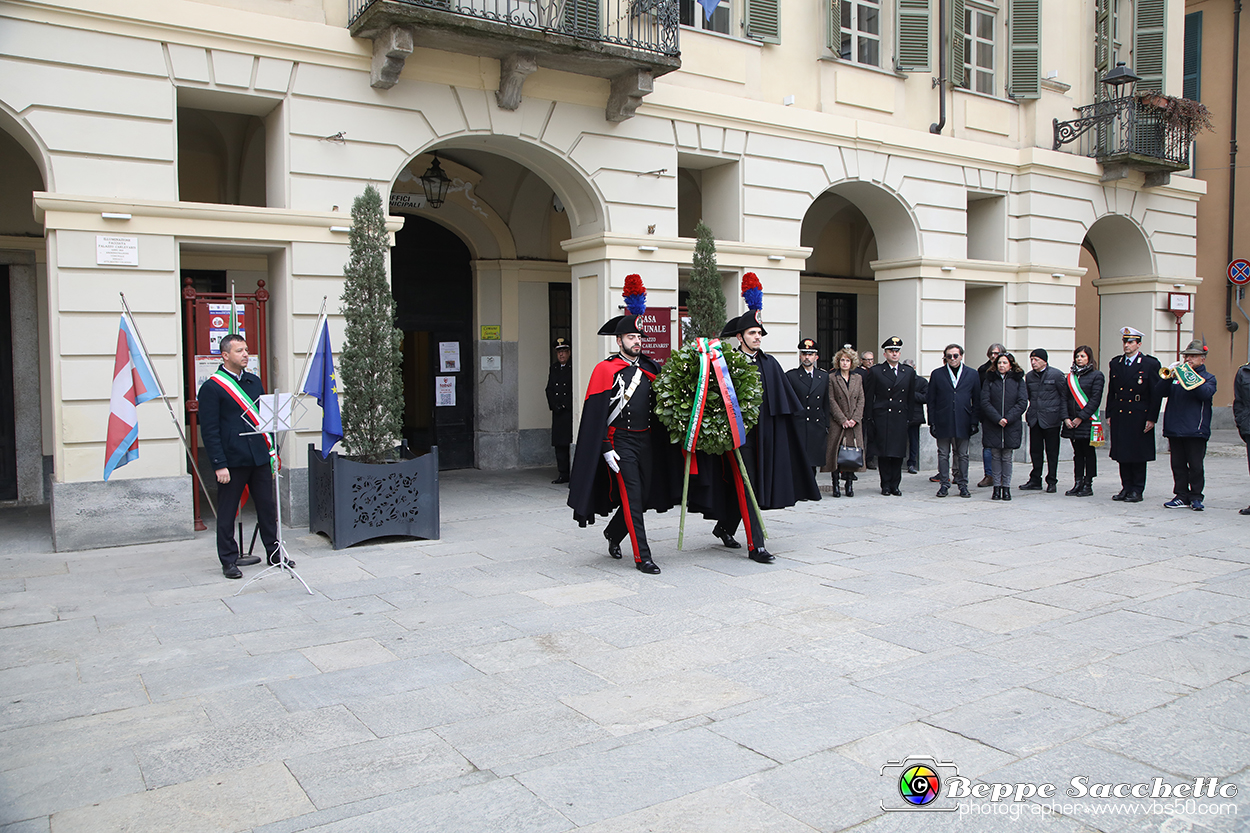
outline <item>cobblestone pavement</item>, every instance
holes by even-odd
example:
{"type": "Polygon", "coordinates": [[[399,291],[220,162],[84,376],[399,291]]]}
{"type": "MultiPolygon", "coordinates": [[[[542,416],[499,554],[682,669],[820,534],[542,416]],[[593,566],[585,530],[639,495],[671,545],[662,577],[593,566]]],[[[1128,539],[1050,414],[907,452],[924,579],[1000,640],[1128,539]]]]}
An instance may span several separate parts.
{"type": "Polygon", "coordinates": [[[646,576],[606,555],[601,525],[578,530],[549,471],[443,473],[441,541],[390,541],[333,552],[323,538],[293,530],[287,543],[313,596],[288,577],[269,576],[245,589],[221,576],[208,532],[189,542],[57,554],[46,543],[46,512],[7,510],[0,520],[0,832],[107,831],[463,831],[467,833],[909,830],[1250,831],[1250,519],[1236,512],[1250,501],[1245,453],[1231,444],[1208,459],[1208,511],[1164,510],[1171,483],[1165,455],[1151,467],[1145,504],[1113,503],[1114,466],[1104,459],[1090,500],[1027,492],[1002,505],[978,488],[972,500],[936,499],[924,474],[904,477],[902,498],[881,497],[868,471],[855,498],[829,499],[765,516],[777,564],[762,566],[720,546],[701,517],[688,518],[685,551],[676,551],[678,513],[647,516],[660,576],[646,576]],[[1007,799],[943,796],[930,808],[900,814],[899,768],[886,766],[909,755],[946,760],[944,789],[1012,789],[1007,799]],[[1193,801],[1130,796],[1193,782],[1226,796],[1193,801]],[[1071,780],[1083,785],[1124,784],[1125,799],[1068,795],[1071,780]]]}

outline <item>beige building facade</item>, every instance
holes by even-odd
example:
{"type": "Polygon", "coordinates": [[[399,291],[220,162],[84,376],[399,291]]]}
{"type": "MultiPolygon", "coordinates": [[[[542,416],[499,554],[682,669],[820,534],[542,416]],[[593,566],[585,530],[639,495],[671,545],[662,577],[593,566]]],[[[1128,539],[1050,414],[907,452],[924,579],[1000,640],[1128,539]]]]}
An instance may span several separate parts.
{"type": "MultiPolygon", "coordinates": [[[[59,550],[191,536],[191,482],[174,422],[158,401],[139,406],[141,458],[101,480],[111,378],[123,292],[179,416],[189,392],[183,289],[267,291],[265,366],[271,388],[294,389],[324,300],[336,349],[343,342],[339,305],[352,201],[370,183],[389,201],[395,240],[390,268],[405,348],[405,434],[414,446],[438,444],[445,465],[507,470],[551,460],[544,385],[554,333],[572,337],[578,388],[610,346],[595,330],[616,311],[626,274],[642,275],[651,307],[681,308],[700,218],[713,230],[731,316],[743,308],[736,287],[747,270],[763,281],[769,349],[789,366],[799,337],[818,337],[827,356],[845,342],[867,350],[894,334],[926,373],[951,341],[978,355],[994,340],[1019,353],[1045,346],[1063,368],[1065,351],[1092,339],[1103,359],[1118,351],[1119,325],[1146,331],[1146,349],[1166,356],[1177,348],[1176,319],[1166,311],[1167,293],[1197,288],[1196,217],[1204,183],[1169,167],[1088,157],[1079,139],[1054,149],[1057,122],[1070,122],[1097,99],[1111,57],[1127,63],[1160,92],[1181,95],[1185,5],[1177,0],[837,0],[826,2],[723,0],[708,18],[700,5],[682,0],[421,3],[398,0],[0,0],[0,265],[7,269],[11,339],[13,465],[11,501],[50,504],[59,550]],[[419,180],[436,155],[453,182],[441,207],[428,204],[419,180]],[[101,259],[101,237],[134,240],[133,264],[101,259]],[[453,375],[455,406],[435,405],[437,376],[453,375]],[[460,370],[438,374],[442,346],[455,344],[460,370]]],[[[284,454],[290,472],[283,512],[296,526],[306,519],[304,447],[319,438],[315,413],[284,454]]]]}

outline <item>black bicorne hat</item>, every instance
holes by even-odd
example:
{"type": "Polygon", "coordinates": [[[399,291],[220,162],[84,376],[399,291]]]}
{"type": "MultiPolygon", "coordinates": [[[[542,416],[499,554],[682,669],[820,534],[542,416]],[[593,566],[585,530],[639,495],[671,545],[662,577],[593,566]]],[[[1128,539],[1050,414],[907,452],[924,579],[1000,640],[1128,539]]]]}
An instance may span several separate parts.
{"type": "Polygon", "coordinates": [[[637,323],[638,315],[632,314],[626,314],[611,318],[601,326],[597,334],[608,336],[621,336],[641,332],[637,323]]]}
{"type": "Polygon", "coordinates": [[[760,318],[760,310],[749,309],[742,315],[728,321],[720,334],[720,338],[726,338],[730,336],[737,336],[751,328],[756,327],[761,328],[761,334],[766,336],[767,332],[760,318]]]}

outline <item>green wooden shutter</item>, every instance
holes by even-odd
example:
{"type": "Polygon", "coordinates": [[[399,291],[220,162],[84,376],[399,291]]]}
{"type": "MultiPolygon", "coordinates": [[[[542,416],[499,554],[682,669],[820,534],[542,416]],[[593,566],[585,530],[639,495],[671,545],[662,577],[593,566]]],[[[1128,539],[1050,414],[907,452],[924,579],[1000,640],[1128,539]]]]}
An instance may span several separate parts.
{"type": "Polygon", "coordinates": [[[1035,99],[1040,97],[1040,27],[1041,5],[1040,0],[1012,0],[1009,9],[1009,47],[1008,94],[1014,99],[1035,99]]]}
{"type": "Polygon", "coordinates": [[[1137,91],[1163,92],[1165,51],[1166,0],[1136,0],[1134,11],[1134,70],[1141,79],[1136,85],[1137,91]]]}
{"type": "Polygon", "coordinates": [[[779,10],[780,0],[746,0],[745,7],[745,34],[747,38],[771,44],[779,44],[779,10]]]}
{"type": "Polygon", "coordinates": [[[826,0],[827,12],[826,45],[836,57],[840,54],[841,44],[841,0],[826,0]]]}
{"type": "Polygon", "coordinates": [[[1202,10],[1185,15],[1183,97],[1195,101],[1200,101],[1201,91],[1200,83],[1201,69],[1202,10]]]}
{"type": "Polygon", "coordinates": [[[958,88],[968,85],[970,81],[965,75],[966,45],[966,12],[964,0],[948,0],[947,8],[948,66],[947,73],[949,82],[958,88]]]}
{"type": "Polygon", "coordinates": [[[898,0],[897,8],[898,20],[898,34],[895,67],[900,71],[931,71],[930,30],[930,0],[898,0]]]}
{"type": "Polygon", "coordinates": [[[603,35],[600,20],[600,0],[570,0],[565,7],[563,31],[569,34],[595,39],[600,39],[603,35]]]}

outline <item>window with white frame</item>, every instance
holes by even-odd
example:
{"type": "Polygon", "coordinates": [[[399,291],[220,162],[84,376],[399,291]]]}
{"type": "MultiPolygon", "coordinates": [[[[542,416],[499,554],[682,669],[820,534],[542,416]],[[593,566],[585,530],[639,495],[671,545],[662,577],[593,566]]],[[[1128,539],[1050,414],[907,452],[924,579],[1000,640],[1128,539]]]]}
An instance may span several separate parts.
{"type": "Polygon", "coordinates": [[[996,9],[988,5],[974,4],[970,2],[965,5],[964,36],[964,62],[963,87],[977,92],[995,95],[996,31],[996,9]]]}
{"type": "Polygon", "coordinates": [[[731,10],[731,0],[722,0],[714,7],[711,16],[707,14],[705,5],[695,0],[680,0],[680,24],[702,30],[717,32],[723,34],[729,34],[730,30],[731,10]]]}
{"type": "Polygon", "coordinates": [[[876,67],[881,67],[882,41],[882,21],[883,13],[881,0],[842,0],[840,4],[841,8],[841,42],[838,56],[843,60],[876,67]]]}

